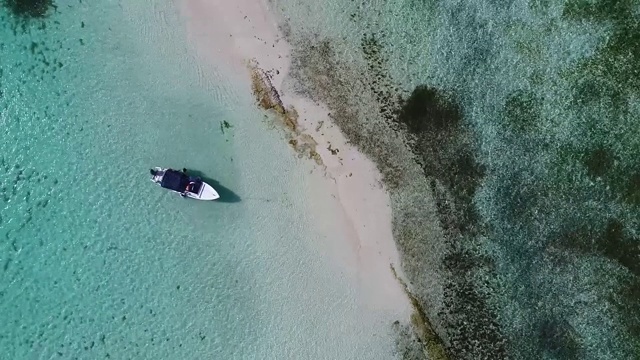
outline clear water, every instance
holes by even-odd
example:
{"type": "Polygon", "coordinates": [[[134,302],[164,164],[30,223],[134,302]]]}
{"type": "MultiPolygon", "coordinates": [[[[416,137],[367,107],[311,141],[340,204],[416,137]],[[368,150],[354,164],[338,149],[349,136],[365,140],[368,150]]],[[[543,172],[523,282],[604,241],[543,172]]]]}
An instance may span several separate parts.
{"type": "Polygon", "coordinates": [[[252,98],[216,71],[194,60],[176,10],[170,2],[139,2],[132,5],[109,0],[97,6],[80,1],[59,1],[46,18],[23,21],[0,6],[0,92],[2,139],[0,143],[0,313],[0,357],[8,359],[163,359],[332,358],[367,359],[392,357],[393,341],[389,325],[392,320],[359,303],[347,278],[326,259],[317,245],[322,239],[306,211],[307,182],[303,179],[311,165],[297,160],[280,137],[251,105],[252,98]],[[148,168],[158,165],[195,170],[214,180],[223,198],[214,204],[188,201],[162,190],[148,181],[148,168]]]}
{"type": "MultiPolygon", "coordinates": [[[[216,69],[210,69],[192,58],[177,12],[169,2],[103,2],[98,6],[61,0],[50,16],[22,24],[0,6],[0,100],[2,135],[0,146],[0,309],[2,358],[114,358],[118,359],[275,358],[391,358],[392,348],[388,314],[377,313],[358,302],[347,276],[323,258],[322,237],[306,210],[308,164],[296,160],[280,137],[251,106],[251,97],[216,69]],[[146,169],[157,164],[196,170],[217,181],[224,200],[213,205],[184,201],[149,184],[146,169]]],[[[331,80],[330,94],[311,94],[328,102],[337,117],[347,114],[346,132],[374,142],[384,172],[390,168],[400,185],[392,194],[397,239],[405,252],[404,267],[434,326],[453,354],[461,358],[580,359],[633,359],[639,351],[638,191],[638,41],[638,7],[634,2],[528,1],[332,1],[270,0],[281,16],[303,66],[304,50],[322,60],[324,54],[308,47],[326,41],[334,54],[332,66],[316,66],[320,81],[331,80]],[[432,188],[396,133],[386,127],[379,90],[404,97],[421,83],[447,93],[462,110],[463,146],[486,171],[470,201],[486,231],[481,236],[467,235],[453,245],[442,234],[432,188]],[[381,56],[373,60],[363,54],[364,44],[374,34],[381,56]],[[462,254],[463,264],[444,261],[462,254]],[[461,289],[474,296],[455,295],[461,289]]],[[[446,188],[446,174],[433,175],[446,188]]]]}

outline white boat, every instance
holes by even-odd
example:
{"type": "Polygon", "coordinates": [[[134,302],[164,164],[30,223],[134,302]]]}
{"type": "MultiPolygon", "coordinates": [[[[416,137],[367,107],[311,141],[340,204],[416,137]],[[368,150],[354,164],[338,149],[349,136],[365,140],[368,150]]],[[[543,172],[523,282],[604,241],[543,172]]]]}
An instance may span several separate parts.
{"type": "Polygon", "coordinates": [[[167,168],[156,167],[150,170],[151,180],[163,188],[178,193],[182,196],[198,200],[215,200],[220,197],[214,188],[198,177],[190,177],[185,172],[167,168]]]}

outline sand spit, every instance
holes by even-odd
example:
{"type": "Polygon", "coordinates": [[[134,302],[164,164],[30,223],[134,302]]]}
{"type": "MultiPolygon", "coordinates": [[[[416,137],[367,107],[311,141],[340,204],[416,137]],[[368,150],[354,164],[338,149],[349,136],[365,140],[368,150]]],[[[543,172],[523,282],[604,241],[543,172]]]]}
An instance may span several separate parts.
{"type": "MultiPolygon", "coordinates": [[[[249,67],[252,83],[252,89],[257,105],[266,110],[272,111],[281,128],[285,130],[290,139],[289,143],[300,156],[306,155],[313,159],[326,170],[323,160],[316,150],[317,142],[309,135],[303,132],[298,122],[299,115],[294,107],[285,108],[278,91],[273,85],[269,74],[258,66],[257,62],[251,61],[249,67]]],[[[428,318],[418,300],[401,276],[399,276],[392,262],[390,268],[394,277],[401,285],[412,306],[411,323],[414,334],[421,346],[423,353],[427,358],[435,360],[445,360],[449,359],[442,340],[433,329],[428,318]]],[[[316,133],[323,126],[326,120],[318,122],[315,128],[316,133]]],[[[329,151],[333,156],[338,153],[340,149],[332,149],[329,144],[329,151]]]]}
{"type": "Polygon", "coordinates": [[[309,196],[310,211],[325,224],[331,224],[325,237],[340,267],[352,275],[355,280],[354,287],[360,303],[389,319],[389,327],[395,319],[410,326],[411,313],[418,312],[399,279],[404,278],[400,264],[400,257],[393,238],[390,199],[375,164],[348,142],[338,127],[333,123],[327,107],[297,94],[283,85],[291,66],[289,45],[283,38],[267,1],[239,0],[231,5],[222,0],[182,0],[182,11],[191,40],[195,43],[197,52],[218,69],[231,70],[238,79],[246,81],[247,89],[252,91],[258,106],[268,112],[286,134],[285,138],[298,155],[314,160],[318,170],[308,176],[314,190],[309,196]]]}

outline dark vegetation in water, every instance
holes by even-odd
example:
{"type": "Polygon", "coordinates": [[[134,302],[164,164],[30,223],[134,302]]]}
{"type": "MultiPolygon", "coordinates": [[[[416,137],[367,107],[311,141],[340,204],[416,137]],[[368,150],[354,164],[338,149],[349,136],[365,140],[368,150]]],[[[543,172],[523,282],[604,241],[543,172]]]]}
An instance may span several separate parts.
{"type": "Polygon", "coordinates": [[[51,26],[56,27],[61,24],[57,20],[51,21],[50,16],[58,10],[53,0],[0,0],[0,7],[6,9],[8,14],[8,18],[3,20],[4,24],[12,29],[14,35],[30,33],[35,30],[40,31],[50,30],[51,26]]]}
{"type": "Polygon", "coordinates": [[[563,16],[567,19],[573,21],[587,21],[604,25],[613,25],[612,35],[601,49],[577,70],[591,74],[599,86],[608,85],[604,88],[610,96],[618,97],[629,90],[635,92],[640,86],[640,74],[637,70],[640,66],[640,21],[638,21],[637,2],[633,0],[601,0],[597,1],[571,0],[564,5],[563,16]]]}
{"type": "Polygon", "coordinates": [[[619,289],[607,299],[611,304],[617,307],[621,314],[621,319],[630,337],[636,344],[636,348],[640,350],[640,312],[640,306],[637,301],[640,297],[640,239],[632,236],[619,219],[612,218],[607,221],[603,229],[584,226],[564,234],[557,240],[558,246],[585,256],[601,256],[619,265],[624,270],[616,280],[619,289]]]}
{"type": "MultiPolygon", "coordinates": [[[[632,119],[626,124],[625,119],[629,117],[629,95],[639,95],[640,83],[640,18],[637,11],[637,2],[630,0],[603,0],[597,1],[571,0],[565,4],[563,15],[568,21],[581,22],[585,21],[612,29],[611,34],[603,46],[598,49],[595,54],[578,65],[572,74],[578,84],[573,94],[574,102],[578,105],[587,107],[587,112],[600,106],[606,107],[611,117],[607,119],[593,119],[591,122],[608,121],[620,128],[634,126],[627,131],[637,131],[637,119],[632,119]]],[[[612,150],[602,147],[589,150],[585,157],[585,164],[592,176],[605,176],[606,180],[627,203],[634,205],[640,204],[640,169],[636,166],[615,168],[614,163],[637,164],[637,159],[640,154],[640,149],[633,149],[630,159],[617,159],[612,150]]]]}
{"type": "Polygon", "coordinates": [[[390,77],[386,73],[387,64],[377,37],[375,34],[364,34],[361,43],[361,48],[366,59],[370,76],[369,80],[369,88],[374,95],[379,105],[379,114],[388,122],[393,123],[397,118],[400,112],[400,104],[403,100],[401,89],[395,85],[390,77]]]}
{"type": "Polygon", "coordinates": [[[230,129],[232,126],[228,121],[224,120],[222,121],[220,121],[220,129],[222,134],[226,133],[225,132],[225,129],[230,129]]]}
{"type": "Polygon", "coordinates": [[[617,219],[610,219],[603,230],[583,228],[576,229],[565,234],[560,238],[560,245],[580,252],[584,254],[597,255],[601,255],[617,263],[624,268],[630,273],[636,276],[640,276],[640,246],[640,239],[632,237],[625,233],[624,225],[617,219]]]}
{"type": "MultiPolygon", "coordinates": [[[[413,329],[409,325],[401,324],[398,320],[391,325],[393,329],[398,335],[396,342],[397,356],[401,359],[420,359],[424,358],[423,347],[420,339],[416,335],[413,329]]],[[[441,359],[433,359],[437,360],[441,359]]]]}
{"type": "MultiPolygon", "coordinates": [[[[0,71],[12,69],[26,75],[20,78],[21,84],[39,83],[47,81],[55,81],[60,72],[66,67],[61,59],[69,49],[64,39],[49,37],[45,35],[43,40],[35,40],[48,30],[58,31],[61,23],[56,20],[52,21],[42,21],[30,22],[32,18],[22,13],[16,13],[12,10],[9,17],[3,17],[4,25],[13,31],[15,38],[5,39],[0,39],[0,50],[8,52],[21,50],[23,55],[28,55],[12,63],[8,57],[0,61],[0,71]],[[27,33],[30,36],[22,36],[27,33]]],[[[20,3],[12,1],[10,5],[21,11],[26,11],[31,8],[27,6],[28,2],[20,3]]],[[[13,91],[20,92],[22,87],[5,88],[3,95],[13,91]]],[[[8,8],[10,2],[5,2],[8,8]]],[[[35,2],[33,6],[41,3],[35,2]]],[[[40,15],[35,18],[40,19],[40,15]]],[[[45,17],[46,13],[41,16],[45,17]]]]}
{"type": "MultiPolygon", "coordinates": [[[[583,163],[589,175],[595,179],[602,179],[616,198],[637,214],[640,198],[640,149],[632,138],[621,138],[619,134],[632,133],[637,137],[638,126],[636,114],[630,114],[630,99],[632,95],[636,100],[640,94],[640,19],[637,2],[630,0],[605,0],[595,1],[571,0],[565,6],[563,14],[568,21],[582,22],[586,21],[611,29],[611,35],[595,54],[578,65],[573,76],[582,86],[578,86],[573,95],[575,103],[586,107],[585,113],[603,106],[611,115],[611,119],[593,119],[592,123],[606,120],[612,129],[597,137],[598,141],[584,152],[583,163]],[[617,149],[625,149],[622,153],[607,144],[617,143],[617,149]]],[[[585,254],[602,256],[616,263],[623,269],[616,277],[619,288],[615,296],[610,296],[609,303],[616,309],[629,337],[626,341],[640,354],[640,257],[640,239],[631,235],[634,229],[629,229],[623,219],[609,218],[604,229],[592,229],[587,226],[567,234],[561,242],[571,249],[585,254]]]]}
{"type": "Polygon", "coordinates": [[[53,0],[2,0],[5,7],[16,17],[27,20],[30,19],[39,19],[47,17],[51,9],[55,8],[53,0]]]}
{"type": "MultiPolygon", "coordinates": [[[[640,20],[636,10],[636,3],[631,0],[614,1],[610,0],[591,1],[571,0],[564,5],[563,16],[568,22],[588,22],[596,26],[604,26],[611,29],[610,36],[593,56],[589,57],[567,72],[568,77],[576,83],[572,96],[573,102],[577,107],[584,109],[584,115],[592,128],[592,133],[603,132],[595,130],[603,123],[607,123],[612,128],[625,131],[637,131],[636,121],[632,117],[630,107],[630,96],[637,96],[640,85],[640,74],[637,70],[640,66],[640,20]],[[602,108],[606,109],[604,119],[597,110],[602,108]]],[[[640,154],[640,149],[634,148],[627,158],[622,158],[607,144],[597,144],[583,153],[583,162],[591,177],[604,179],[626,203],[636,206],[640,204],[640,170],[636,160],[640,154]]],[[[616,134],[611,129],[598,137],[604,137],[601,142],[614,141],[628,149],[634,145],[616,138],[616,134]]]]}
{"type": "Polygon", "coordinates": [[[455,228],[463,233],[470,231],[472,226],[478,226],[477,218],[471,200],[484,174],[484,169],[475,161],[472,135],[464,125],[460,107],[455,101],[452,95],[434,87],[423,85],[416,87],[408,96],[404,96],[399,88],[388,75],[388,65],[382,53],[382,47],[375,34],[364,34],[361,45],[369,71],[369,87],[379,104],[379,114],[395,128],[404,130],[410,134],[410,145],[426,175],[436,179],[452,192],[462,216],[455,217],[455,228]]]}
{"type": "Polygon", "coordinates": [[[640,205],[640,171],[636,170],[630,177],[625,185],[627,186],[624,190],[624,199],[630,203],[634,205],[640,205]]]}
{"type": "Polygon", "coordinates": [[[582,359],[580,346],[576,340],[576,335],[574,330],[568,322],[560,319],[555,316],[545,316],[537,325],[537,334],[534,335],[538,342],[537,347],[539,350],[539,354],[544,354],[552,358],[556,359],[577,360],[582,359]]]}
{"type": "Polygon", "coordinates": [[[365,153],[375,158],[378,163],[385,185],[392,189],[398,187],[405,180],[402,170],[392,146],[385,146],[386,136],[375,136],[376,130],[380,133],[387,131],[386,129],[375,129],[368,133],[363,135],[359,122],[355,121],[361,114],[357,105],[350,102],[351,98],[343,96],[352,87],[340,76],[341,65],[337,60],[333,48],[328,40],[318,39],[311,39],[293,60],[292,75],[300,79],[308,79],[308,81],[300,81],[303,87],[296,89],[311,99],[326,103],[331,110],[329,115],[347,137],[350,142],[361,147],[365,153]]]}
{"type": "MultiPolygon", "coordinates": [[[[408,97],[400,97],[399,92],[387,74],[387,68],[380,44],[373,35],[364,35],[362,43],[362,49],[372,77],[371,88],[380,105],[380,114],[396,128],[405,130],[411,136],[410,146],[426,176],[432,180],[432,186],[440,223],[446,233],[449,251],[442,265],[450,275],[449,280],[444,286],[445,308],[438,322],[446,324],[447,334],[450,344],[448,350],[453,358],[498,359],[505,357],[504,339],[495,320],[495,315],[487,304],[486,294],[479,292],[474,276],[478,270],[492,267],[490,258],[476,256],[463,245],[472,236],[480,231],[481,226],[472,199],[484,175],[484,168],[475,160],[473,137],[464,121],[461,109],[453,95],[431,86],[421,85],[415,88],[408,97]]],[[[405,239],[408,243],[427,240],[405,239]]],[[[403,239],[397,239],[401,244],[403,239]]]]}
{"type": "Polygon", "coordinates": [[[540,111],[542,100],[530,91],[519,90],[513,93],[508,97],[504,106],[503,117],[506,124],[514,131],[519,134],[528,134],[534,131],[537,124],[539,124],[541,116],[540,111]]]}
{"type": "Polygon", "coordinates": [[[404,324],[400,325],[398,321],[394,322],[394,326],[398,336],[396,345],[403,359],[419,359],[423,358],[425,353],[428,354],[428,358],[432,360],[449,360],[450,358],[446,351],[445,344],[435,331],[433,325],[424,310],[424,308],[417,297],[410,291],[407,285],[397,274],[395,267],[390,266],[394,276],[402,286],[414,309],[414,311],[411,316],[411,324],[412,328],[404,324]]]}
{"type": "MultiPolygon", "coordinates": [[[[637,140],[637,113],[629,102],[640,95],[640,20],[634,1],[591,1],[569,0],[564,7],[564,20],[606,26],[612,34],[593,55],[555,73],[533,72],[525,87],[500,96],[502,107],[487,119],[498,131],[503,151],[483,168],[483,159],[478,159],[477,140],[462,106],[474,98],[464,93],[465,75],[455,79],[455,89],[423,84],[405,93],[389,75],[383,36],[367,32],[360,41],[366,68],[364,73],[338,61],[330,42],[321,38],[304,44],[294,60],[294,75],[305,80],[309,96],[329,105],[333,119],[351,141],[376,162],[392,195],[411,182],[387,138],[399,133],[408,134],[406,143],[431,186],[439,223],[444,231],[447,251],[440,264],[417,265],[423,244],[432,245],[434,241],[411,224],[422,221],[416,213],[401,225],[403,214],[394,214],[394,234],[404,258],[403,265],[412,284],[434,272],[445,275],[443,286],[445,310],[437,314],[429,313],[430,298],[419,290],[414,294],[452,358],[469,359],[529,358],[580,359],[602,355],[623,358],[640,352],[640,242],[635,215],[640,207],[640,151],[637,140]],[[547,86],[557,86],[556,73],[569,83],[567,119],[549,118],[563,112],[546,113],[559,100],[546,98],[547,86]],[[377,113],[389,126],[360,126],[369,113],[359,110],[357,101],[349,102],[348,97],[365,98],[352,89],[367,89],[378,104],[377,113]],[[483,181],[491,197],[486,219],[480,217],[473,199],[483,181]],[[478,241],[485,241],[500,249],[500,257],[492,258],[477,251],[478,241]],[[599,328],[584,330],[607,316],[620,335],[599,328]],[[518,321],[508,318],[517,310],[518,321]],[[576,131],[569,137],[563,131],[576,131]],[[553,126],[565,120],[562,127],[553,126]]],[[[488,71],[487,77],[496,75],[480,65],[460,60],[468,73],[488,71]]],[[[488,48],[479,46],[476,56],[485,57],[488,48]]],[[[417,355],[409,350],[407,359],[417,355]]]]}
{"type": "MultiPolygon", "coordinates": [[[[579,277],[575,269],[558,270],[564,265],[579,262],[589,265],[593,270],[592,288],[575,288],[565,295],[564,301],[584,302],[591,313],[606,314],[619,334],[578,332],[566,319],[572,317],[573,326],[587,320],[575,318],[575,308],[550,313],[549,309],[562,309],[560,305],[543,303],[548,312],[556,319],[553,323],[565,324],[553,332],[545,322],[539,323],[540,347],[558,359],[572,359],[595,355],[585,353],[584,342],[598,340],[607,344],[609,355],[627,359],[628,354],[640,354],[640,242],[637,236],[640,199],[640,151],[637,140],[637,110],[633,110],[632,103],[640,94],[640,17],[637,11],[637,2],[625,0],[619,1],[602,0],[598,1],[571,0],[565,3],[563,17],[566,22],[610,29],[609,35],[592,55],[579,61],[576,66],[563,70],[562,76],[572,84],[569,94],[575,117],[568,128],[576,134],[570,143],[559,146],[557,151],[532,155],[553,158],[555,177],[545,179],[541,191],[533,191],[534,202],[524,203],[526,208],[545,214],[541,220],[557,224],[559,229],[546,238],[533,232],[525,233],[540,238],[529,247],[547,245],[547,249],[559,249],[563,263],[550,263],[553,267],[543,273],[549,277],[568,274],[579,277]],[[601,299],[577,300],[586,290],[606,294],[601,299]],[[544,201],[536,193],[545,194],[548,199],[544,201]],[[576,181],[584,176],[589,180],[582,183],[576,181]],[[598,208],[587,210],[591,204],[598,204],[598,208]],[[551,198],[554,206],[544,205],[551,198]]],[[[518,119],[540,118],[541,103],[533,96],[526,95],[534,101],[518,101],[518,119]]],[[[527,296],[541,297],[543,292],[560,292],[555,287],[527,290],[527,296]]],[[[519,219],[522,226],[534,228],[536,218],[529,216],[519,219]]],[[[511,111],[508,100],[503,113],[506,119],[511,111]]],[[[504,217],[509,224],[519,224],[512,218],[504,217]]],[[[539,183],[543,181],[539,179],[526,184],[539,183]]]]}
{"type": "MultiPolygon", "coordinates": [[[[449,353],[442,358],[471,359],[499,359],[505,356],[504,339],[494,319],[495,315],[487,303],[486,292],[479,291],[473,275],[480,270],[486,271],[493,266],[488,258],[475,255],[467,246],[472,236],[483,230],[472,203],[473,197],[484,175],[484,168],[476,161],[474,139],[463,118],[461,109],[452,94],[434,87],[422,85],[405,95],[387,74],[388,67],[378,37],[373,34],[364,34],[361,44],[368,70],[365,86],[370,89],[379,106],[378,113],[386,122],[386,128],[364,131],[355,119],[359,116],[359,108],[348,102],[343,95],[349,91],[350,86],[340,74],[342,64],[337,61],[331,45],[327,40],[309,41],[294,60],[293,76],[306,80],[308,88],[300,89],[312,98],[326,103],[330,108],[332,118],[351,142],[376,161],[388,188],[393,191],[409,183],[394,151],[394,146],[385,144],[387,137],[379,135],[391,128],[408,135],[408,144],[415,156],[415,160],[432,183],[432,192],[437,201],[437,211],[441,224],[445,229],[448,252],[441,265],[448,279],[444,285],[445,309],[441,314],[430,314],[426,322],[444,324],[437,329],[444,331],[437,340],[449,353]]],[[[408,229],[396,229],[400,235],[396,239],[403,251],[418,243],[428,243],[427,235],[413,232],[408,229]]],[[[429,302],[419,293],[415,293],[417,311],[427,317],[429,302]]],[[[416,353],[406,349],[411,355],[416,353]]]]}
{"type": "Polygon", "coordinates": [[[614,163],[614,157],[611,151],[605,148],[599,147],[588,152],[585,156],[583,161],[589,174],[590,175],[597,178],[603,176],[609,172],[614,163]]]}
{"type": "MultiPolygon", "coordinates": [[[[606,145],[596,145],[585,150],[582,155],[582,163],[588,174],[592,179],[604,181],[611,189],[626,204],[637,207],[640,203],[640,163],[636,162],[633,156],[627,158],[617,155],[615,151],[606,145]]],[[[634,155],[640,155],[640,149],[635,149],[634,155]]]]}
{"type": "Polygon", "coordinates": [[[432,87],[422,85],[414,89],[409,98],[401,103],[400,113],[395,120],[402,125],[414,138],[412,146],[424,170],[426,176],[435,178],[447,188],[455,199],[457,216],[449,220],[454,222],[455,229],[464,234],[477,230],[478,221],[472,201],[473,197],[484,175],[484,169],[476,162],[471,135],[462,122],[462,115],[459,106],[451,100],[451,95],[446,94],[442,91],[432,87]]]}

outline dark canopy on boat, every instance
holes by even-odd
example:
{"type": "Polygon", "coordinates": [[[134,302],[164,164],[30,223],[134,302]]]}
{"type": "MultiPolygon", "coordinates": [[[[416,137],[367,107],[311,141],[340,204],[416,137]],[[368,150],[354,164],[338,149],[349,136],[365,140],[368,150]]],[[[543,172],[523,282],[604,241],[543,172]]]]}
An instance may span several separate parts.
{"type": "Polygon", "coordinates": [[[184,192],[187,186],[190,182],[194,183],[191,188],[189,192],[198,193],[202,185],[202,180],[197,177],[191,177],[180,171],[175,170],[171,169],[167,169],[164,174],[161,183],[161,187],[175,191],[180,192],[184,192]]]}
{"type": "Polygon", "coordinates": [[[161,183],[161,187],[179,192],[183,192],[186,188],[189,182],[189,177],[185,174],[179,171],[174,170],[170,169],[167,169],[164,174],[161,183]]]}

